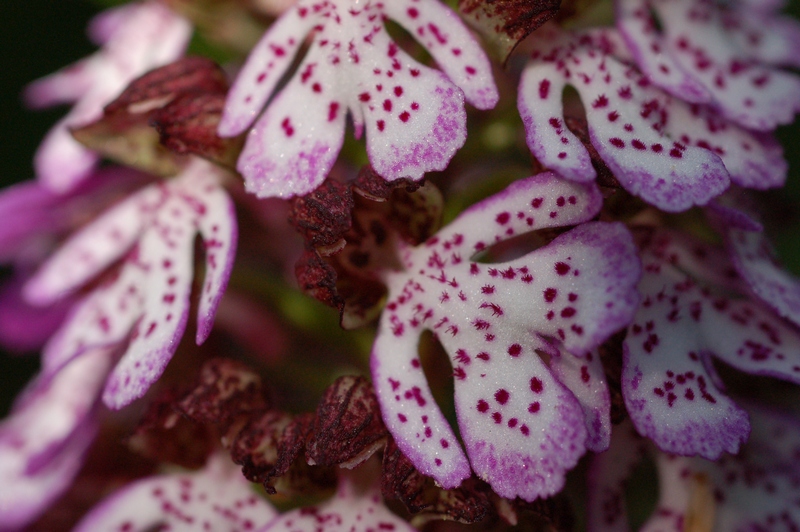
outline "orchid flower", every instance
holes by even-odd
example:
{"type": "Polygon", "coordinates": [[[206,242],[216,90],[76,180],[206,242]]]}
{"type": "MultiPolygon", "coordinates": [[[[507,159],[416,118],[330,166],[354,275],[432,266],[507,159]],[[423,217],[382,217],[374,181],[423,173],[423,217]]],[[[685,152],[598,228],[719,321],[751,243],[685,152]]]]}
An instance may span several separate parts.
{"type": "Polygon", "coordinates": [[[591,143],[603,161],[626,190],[665,211],[682,211],[694,205],[703,205],[726,190],[731,182],[747,187],[761,189],[780,186],[785,178],[786,168],[781,149],[772,137],[748,131],[716,115],[709,108],[689,105],[651,86],[647,77],[625,62],[628,50],[614,31],[574,34],[551,29],[547,31],[540,30],[534,35],[532,59],[521,76],[518,103],[531,151],[541,163],[565,177],[580,182],[588,182],[596,176],[588,150],[566,126],[562,98],[563,89],[569,84],[577,90],[584,105],[591,143]]]}
{"type": "Polygon", "coordinates": [[[37,181],[25,182],[9,188],[0,193],[0,219],[15,221],[0,226],[0,262],[7,262],[14,266],[14,275],[0,287],[0,343],[11,350],[23,352],[41,348],[60,325],[74,301],[74,297],[65,298],[48,307],[32,306],[21,296],[24,283],[63,237],[121,197],[146,184],[150,178],[138,172],[121,167],[108,167],[94,172],[68,194],[55,194],[37,181]]]}
{"type": "Polygon", "coordinates": [[[89,532],[101,530],[120,530],[130,532],[143,532],[155,529],[184,530],[226,530],[241,532],[257,530],[275,517],[277,512],[269,503],[256,493],[226,456],[213,455],[204,468],[196,472],[167,474],[143,479],[129,485],[113,494],[93,509],[75,528],[75,532],[89,532]]]}
{"type": "Polygon", "coordinates": [[[383,503],[381,495],[377,462],[372,460],[352,470],[343,468],[339,469],[337,493],[331,500],[316,506],[301,508],[281,515],[258,532],[314,532],[320,530],[328,532],[366,532],[380,530],[403,532],[412,532],[416,530],[405,521],[391,512],[383,503]]]}
{"type": "MultiPolygon", "coordinates": [[[[577,224],[591,219],[602,205],[598,189],[561,180],[550,172],[518,182],[499,194],[477,204],[421,246],[400,251],[404,270],[386,274],[389,297],[372,351],[372,374],[384,419],[398,446],[420,471],[447,488],[458,486],[473,470],[503,497],[531,500],[553,494],[563,487],[564,475],[586,450],[587,432],[581,403],[570,388],[602,377],[592,362],[592,350],[629,321],[636,307],[637,297],[633,289],[640,272],[628,232],[620,224],[586,223],[556,238],[553,242],[518,259],[500,264],[479,264],[472,256],[498,242],[539,229],[577,224]],[[422,331],[433,330],[451,358],[455,383],[456,412],[469,463],[451,428],[434,401],[416,351],[422,331]],[[549,368],[539,353],[543,352],[553,360],[549,368]]],[[[587,408],[609,409],[600,384],[594,401],[587,401],[587,408]]]]}
{"type": "Polygon", "coordinates": [[[775,13],[779,5],[738,0],[723,5],[712,0],[616,0],[617,23],[638,65],[652,82],[686,101],[710,104],[723,116],[750,129],[765,131],[790,122],[800,109],[800,77],[774,67],[782,65],[798,66],[797,47],[800,42],[800,24],[775,13]]]}
{"type": "Polygon", "coordinates": [[[21,528],[33,520],[66,490],[83,463],[83,458],[94,438],[98,424],[99,393],[113,364],[113,349],[100,348],[87,351],[84,355],[67,363],[57,373],[42,372],[17,401],[9,417],[0,424],[0,477],[5,488],[0,491],[0,530],[21,528]]]}
{"type": "Polygon", "coordinates": [[[800,384],[800,331],[775,315],[756,299],[747,297],[747,287],[742,282],[724,251],[675,233],[656,231],[644,239],[642,254],[644,274],[639,286],[643,301],[629,329],[624,345],[622,391],[632,422],[641,434],[650,438],[664,451],[682,455],[699,455],[709,459],[717,459],[723,451],[735,453],[750,431],[747,414],[726,395],[711,362],[713,356],[742,371],[758,375],[768,375],[800,384]]]}
{"type": "Polygon", "coordinates": [[[488,60],[459,18],[437,0],[358,1],[354,0],[300,0],[283,14],[253,50],[229,93],[219,131],[220,136],[235,136],[247,130],[272,94],[310,31],[315,32],[309,51],[291,81],[273,100],[251,130],[237,166],[244,177],[247,190],[261,197],[289,197],[306,194],[321,184],[333,166],[343,142],[346,114],[351,113],[357,139],[366,127],[367,152],[374,169],[387,180],[403,178],[420,179],[426,171],[443,170],[466,138],[465,99],[480,109],[492,109],[498,98],[488,60]],[[419,64],[392,40],[384,28],[384,19],[392,19],[411,33],[438,62],[444,73],[419,64]]]}
{"type": "Polygon", "coordinates": [[[658,471],[659,498],[655,511],[640,530],[647,532],[693,530],[790,530],[800,525],[800,512],[797,505],[800,477],[795,458],[800,448],[800,427],[794,417],[759,407],[752,407],[753,433],[745,448],[736,456],[725,456],[716,462],[698,458],[681,457],[657,452],[636,436],[630,424],[621,425],[615,432],[610,450],[594,458],[589,473],[588,531],[625,532],[629,530],[625,506],[625,485],[634,467],[648,455],[655,457],[658,471]]]}
{"type": "Polygon", "coordinates": [[[198,231],[203,239],[206,257],[206,277],[199,300],[197,342],[202,343],[210,332],[214,315],[230,274],[236,247],[236,222],[232,203],[218,181],[225,175],[208,162],[195,160],[174,180],[145,188],[106,212],[74,236],[45,263],[25,287],[25,294],[32,303],[46,305],[81,287],[119,259],[122,263],[73,310],[70,317],[45,347],[43,358],[44,372],[50,374],[88,349],[130,342],[122,358],[113,369],[105,388],[104,402],[112,408],[119,408],[140,397],[161,374],[177,347],[187,323],[194,263],[194,240],[198,231]]]}
{"type": "Polygon", "coordinates": [[[90,34],[104,44],[103,48],[93,55],[31,84],[26,91],[26,99],[32,107],[45,107],[61,103],[74,102],[73,108],[47,135],[38,149],[34,162],[37,176],[46,187],[56,192],[65,192],[73,188],[91,172],[98,159],[97,154],[78,143],[70,134],[70,129],[88,123],[101,117],[104,106],[111,101],[135,78],[153,68],[166,64],[181,56],[191,35],[191,28],[188,22],[173,13],[156,0],[115,8],[102,14],[90,27],[90,34]]]}

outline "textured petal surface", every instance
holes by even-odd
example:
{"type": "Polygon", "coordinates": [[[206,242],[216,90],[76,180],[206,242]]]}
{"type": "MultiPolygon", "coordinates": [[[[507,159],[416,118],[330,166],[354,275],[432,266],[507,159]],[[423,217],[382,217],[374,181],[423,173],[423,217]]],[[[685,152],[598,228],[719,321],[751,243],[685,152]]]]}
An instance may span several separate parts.
{"type": "MultiPolygon", "coordinates": [[[[644,299],[625,342],[625,358],[623,368],[623,393],[631,418],[639,432],[653,439],[664,451],[685,455],[697,454],[715,460],[722,451],[735,452],[750,430],[746,414],[721,392],[709,356],[714,356],[742,371],[800,382],[800,332],[754,302],[715,294],[719,287],[731,288],[730,284],[697,285],[695,279],[704,277],[702,269],[692,278],[684,272],[694,273],[690,262],[670,251],[682,244],[669,233],[659,233],[643,257],[645,274],[639,288],[644,299]]],[[[731,271],[730,262],[722,260],[714,263],[717,270],[731,271]]]]}
{"type": "Polygon", "coordinates": [[[96,429],[94,415],[100,390],[113,361],[109,350],[94,350],[73,361],[52,378],[44,374],[32,383],[15,405],[10,416],[0,426],[0,481],[7,488],[0,490],[0,518],[4,529],[22,527],[34,519],[68,487],[83,462],[83,456],[93,440],[96,429]]]}
{"type": "Polygon", "coordinates": [[[316,506],[301,508],[284,514],[264,528],[259,532],[316,532],[322,530],[326,532],[367,532],[381,530],[404,532],[412,532],[416,530],[404,520],[395,515],[383,504],[378,483],[368,484],[369,476],[377,477],[376,464],[369,463],[351,472],[340,470],[339,482],[336,495],[330,501],[316,506]]]}
{"type": "Polygon", "coordinates": [[[550,31],[543,34],[541,30],[534,35],[535,50],[520,82],[518,105],[526,129],[528,145],[535,156],[546,166],[573,180],[587,181],[596,177],[587,150],[565,125],[562,98],[563,89],[568,83],[577,90],[584,104],[592,144],[619,181],[630,192],[664,210],[679,211],[706,202],[726,189],[729,183],[729,173],[720,157],[710,149],[681,143],[681,135],[702,123],[702,118],[692,116],[683,103],[650,86],[637,70],[618,61],[607,52],[613,51],[614,42],[605,37],[581,36],[550,31]]]}
{"type": "Polygon", "coordinates": [[[618,18],[620,30],[624,33],[642,70],[658,85],[689,101],[710,103],[726,117],[748,128],[759,130],[770,130],[781,124],[789,123],[800,108],[800,78],[760,63],[757,56],[771,57],[782,63],[787,55],[796,55],[796,40],[792,37],[783,40],[783,46],[792,46],[779,52],[762,49],[752,53],[740,43],[749,40],[747,36],[736,38],[737,33],[745,33],[745,28],[735,26],[736,19],[749,19],[747,9],[737,10],[735,2],[732,8],[734,18],[726,17],[723,6],[712,1],[678,0],[618,0],[618,18]]]}
{"type": "Polygon", "coordinates": [[[277,512],[267,501],[257,495],[252,486],[226,456],[212,456],[206,466],[197,473],[169,474],[140,480],[115,493],[95,507],[75,528],[75,532],[90,532],[102,530],[120,530],[134,532],[144,532],[164,527],[176,531],[221,530],[236,532],[254,530],[273,519],[277,512]]]}
{"type": "Polygon", "coordinates": [[[582,358],[575,357],[568,353],[550,358],[550,367],[554,375],[565,387],[569,389],[581,405],[587,432],[586,449],[595,452],[601,452],[609,447],[611,435],[611,422],[610,415],[611,401],[604,371],[599,354],[595,351],[591,351],[582,358]]]}
{"type": "Polygon", "coordinates": [[[37,81],[28,92],[28,99],[36,104],[44,105],[73,100],[76,105],[49,133],[38,150],[34,160],[37,175],[47,187],[59,192],[67,191],[84,179],[98,158],[71,137],[69,128],[81,125],[100,117],[104,105],[108,103],[134,78],[153,68],[170,62],[182,54],[191,34],[189,23],[158,2],[148,1],[126,10],[124,22],[119,19],[107,33],[108,39],[101,50],[90,58],[56,73],[52,77],[37,81]]]}
{"type": "Polygon", "coordinates": [[[309,193],[325,179],[337,157],[343,141],[346,114],[351,114],[358,138],[366,125],[368,154],[373,168],[387,180],[405,178],[420,179],[426,171],[443,170],[466,138],[466,116],[463,96],[480,108],[493,107],[498,97],[487,58],[456,14],[437,1],[359,3],[352,0],[335,2],[310,0],[297,3],[268,31],[247,62],[228,99],[219,132],[227,137],[245,130],[270,96],[298,48],[297,39],[312,27],[317,31],[309,51],[289,84],[274,98],[250,134],[237,166],[245,178],[248,190],[261,197],[289,197],[309,193]],[[406,26],[440,62],[445,74],[420,65],[391,40],[382,22],[385,17],[406,26]]]}
{"type": "Polygon", "coordinates": [[[629,236],[621,225],[588,223],[555,239],[551,244],[512,261],[498,264],[478,264],[470,257],[491,245],[535,229],[579,222],[592,216],[600,206],[597,189],[563,181],[548,173],[515,183],[505,191],[470,208],[445,229],[419,247],[405,250],[402,257],[407,271],[389,274],[389,297],[372,354],[373,378],[385,421],[400,448],[424,474],[431,475],[444,487],[455,487],[469,472],[451,430],[432,398],[415,349],[422,330],[432,330],[450,356],[454,370],[457,416],[472,467],[503,497],[533,499],[556,492],[563,485],[563,475],[585,450],[586,432],[582,407],[571,391],[558,381],[536,351],[552,352],[556,344],[581,357],[628,321],[638,301],[632,289],[640,273],[629,236]]]}
{"type": "Polygon", "coordinates": [[[43,356],[45,370],[52,372],[86,349],[129,341],[127,349],[109,378],[104,396],[107,405],[118,408],[141,396],[161,374],[177,348],[187,324],[194,267],[195,238],[199,232],[205,246],[206,274],[198,307],[198,342],[204,341],[210,330],[214,315],[231,271],[236,248],[237,226],[232,202],[219,184],[219,171],[210,163],[196,159],[174,180],[146,188],[100,217],[67,243],[28,285],[30,295],[38,296],[37,302],[50,301],[74,286],[88,280],[124,252],[119,265],[111,269],[99,285],[73,310],[65,323],[46,346],[43,356]]]}

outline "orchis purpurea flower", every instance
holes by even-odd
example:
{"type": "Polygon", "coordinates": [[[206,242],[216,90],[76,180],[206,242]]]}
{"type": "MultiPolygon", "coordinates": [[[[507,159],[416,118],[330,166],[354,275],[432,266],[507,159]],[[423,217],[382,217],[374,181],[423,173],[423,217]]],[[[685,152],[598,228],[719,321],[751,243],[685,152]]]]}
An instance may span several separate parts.
{"type": "Polygon", "coordinates": [[[615,31],[572,33],[545,27],[532,36],[532,57],[522,76],[519,89],[518,103],[531,151],[542,164],[567,178],[580,182],[592,181],[597,175],[588,150],[567,126],[562,94],[566,85],[576,88],[583,104],[591,144],[625,190],[666,211],[683,211],[694,205],[703,205],[726,190],[731,182],[750,188],[765,189],[782,185],[786,174],[781,148],[769,134],[751,132],[715,114],[710,108],[688,104],[652,86],[648,78],[627,62],[629,53],[615,31]]]}
{"type": "Polygon", "coordinates": [[[114,348],[101,347],[89,350],[81,356],[67,362],[56,372],[43,371],[28,387],[17,401],[9,417],[0,424],[0,474],[5,488],[0,490],[0,529],[13,530],[24,526],[34,519],[67,489],[83,463],[83,458],[94,438],[98,427],[99,396],[109,372],[113,366],[114,348]]]}
{"type": "Polygon", "coordinates": [[[779,125],[789,123],[800,110],[800,78],[776,67],[783,66],[800,66],[796,51],[800,43],[800,24],[777,14],[782,2],[738,0],[723,3],[712,0],[616,0],[617,24],[636,62],[650,81],[687,102],[709,104],[723,116],[749,129],[768,131],[779,125]]]}
{"type": "Polygon", "coordinates": [[[712,356],[746,373],[776,377],[800,384],[800,331],[774,314],[761,302],[749,295],[748,285],[738,275],[725,251],[678,233],[649,229],[640,234],[644,274],[638,288],[643,300],[629,329],[624,345],[622,391],[630,417],[639,433],[652,439],[665,452],[716,459],[724,452],[735,453],[750,431],[747,414],[728,397],[711,362],[712,356]]]}
{"type": "Polygon", "coordinates": [[[183,54],[191,35],[191,28],[188,22],[175,14],[156,0],[150,0],[140,3],[114,8],[99,15],[90,28],[91,34],[103,45],[102,49],[91,56],[31,84],[26,90],[26,99],[31,106],[44,107],[62,103],[74,102],[72,109],[47,135],[40,146],[34,160],[37,177],[49,188],[56,192],[67,192],[87,176],[97,163],[99,156],[76,141],[70,134],[70,129],[84,125],[101,117],[104,106],[113,100],[132,80],[151,69],[173,61],[183,54]]]}
{"type": "Polygon", "coordinates": [[[271,505],[256,493],[226,456],[212,455],[205,466],[197,472],[165,474],[140,480],[129,485],[115,493],[92,510],[75,528],[75,532],[111,531],[144,532],[151,530],[200,530],[242,532],[259,530],[276,517],[277,512],[271,505]]]}
{"type": "Polygon", "coordinates": [[[641,273],[630,236],[621,224],[585,223],[521,258],[497,264],[481,264],[473,256],[497,243],[535,230],[579,224],[590,220],[601,207],[601,193],[592,185],[579,185],[546,173],[516,183],[502,192],[469,208],[456,220],[420,246],[400,248],[403,270],[385,274],[389,295],[372,352],[372,374],[386,424],[400,448],[420,471],[446,488],[458,486],[474,470],[499,496],[532,500],[556,493],[563,485],[565,474],[586,450],[588,433],[601,431],[602,422],[584,424],[586,419],[607,419],[609,405],[606,387],[599,385],[588,394],[579,392],[591,379],[602,379],[602,370],[593,365],[593,349],[631,320],[638,300],[634,287],[641,273]],[[417,348],[422,331],[433,331],[451,358],[455,383],[456,414],[469,461],[433,398],[418,357],[417,348]],[[583,409],[597,412],[585,415],[583,409]]]}
{"type": "Polygon", "coordinates": [[[750,439],[738,455],[726,455],[716,462],[697,457],[681,457],[660,452],[637,435],[628,422],[616,428],[609,451],[594,458],[589,471],[588,531],[593,532],[628,532],[629,528],[626,507],[626,484],[636,466],[647,457],[655,460],[658,472],[659,500],[651,516],[640,530],[645,532],[692,530],[726,531],[733,530],[793,530],[800,526],[800,507],[798,503],[800,475],[796,460],[800,447],[800,427],[795,416],[750,405],[749,411],[753,426],[750,439]]]}
{"type": "Polygon", "coordinates": [[[105,403],[112,408],[119,408],[140,397],[161,374],[177,347],[187,324],[194,267],[194,245],[197,232],[202,236],[205,251],[206,275],[198,305],[197,343],[202,343],[210,332],[215,312],[231,271],[236,247],[237,228],[233,204],[220,183],[227,175],[210,163],[195,158],[175,179],[147,187],[108,210],[65,243],[40,269],[25,287],[25,294],[32,303],[46,305],[78,289],[102,273],[113,263],[120,261],[76,307],[66,322],[45,347],[43,358],[44,372],[50,374],[72,359],[93,348],[129,342],[123,356],[110,374],[103,396],[105,403]]]}
{"type": "Polygon", "coordinates": [[[149,182],[149,177],[133,170],[119,167],[107,167],[94,172],[68,194],[56,194],[37,181],[22,183],[4,190],[0,195],[0,219],[14,221],[0,226],[0,262],[9,263],[14,269],[14,276],[5,282],[0,290],[0,343],[7,348],[19,352],[31,351],[41,348],[58,327],[75,299],[67,298],[47,307],[32,306],[23,299],[22,290],[25,282],[64,236],[96,215],[107,206],[149,182]]]}
{"type": "Polygon", "coordinates": [[[335,496],[330,500],[316,506],[300,508],[282,515],[260,530],[260,532],[315,532],[321,530],[328,532],[367,532],[381,530],[403,532],[412,532],[416,530],[405,521],[390,511],[383,503],[380,486],[379,463],[375,460],[371,460],[351,470],[343,467],[338,470],[338,484],[335,496]]]}
{"type": "Polygon", "coordinates": [[[358,1],[354,0],[301,0],[283,14],[252,51],[229,94],[219,130],[221,136],[235,136],[246,130],[255,121],[237,165],[244,178],[246,189],[260,197],[290,197],[308,193],[320,185],[332,168],[342,146],[347,113],[352,117],[357,139],[366,127],[368,157],[376,172],[389,181],[401,178],[421,179],[425,172],[444,169],[466,138],[466,116],[464,98],[479,109],[493,108],[498,98],[488,59],[456,14],[437,0],[358,1]],[[438,62],[444,73],[418,63],[391,39],[384,26],[384,19],[395,21],[411,33],[438,62]],[[309,51],[285,88],[269,103],[262,117],[255,119],[298,52],[307,33],[314,32],[309,51]]]}

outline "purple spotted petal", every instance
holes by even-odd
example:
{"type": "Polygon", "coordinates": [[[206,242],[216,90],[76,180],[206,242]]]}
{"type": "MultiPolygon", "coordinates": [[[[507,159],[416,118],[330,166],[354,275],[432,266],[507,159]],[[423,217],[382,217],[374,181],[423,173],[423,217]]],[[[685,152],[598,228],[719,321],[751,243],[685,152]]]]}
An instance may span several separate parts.
{"type": "Polygon", "coordinates": [[[383,503],[377,478],[377,463],[370,462],[352,471],[341,469],[339,475],[339,481],[336,494],[330,501],[314,506],[297,509],[282,515],[267,526],[258,532],[317,532],[321,530],[328,532],[360,532],[381,531],[412,532],[416,530],[405,521],[392,513],[383,503]]]}
{"type": "Polygon", "coordinates": [[[795,324],[800,326],[800,280],[781,267],[772,246],[763,232],[741,230],[728,228],[726,241],[731,252],[731,260],[736,270],[755,295],[778,314],[795,324]]]}
{"type": "MultiPolygon", "coordinates": [[[[733,16],[726,16],[721,6],[711,1],[681,0],[617,0],[618,23],[640,67],[654,83],[689,101],[710,103],[727,118],[751,129],[768,130],[791,121],[800,108],[800,78],[761,63],[759,55],[776,59],[778,63],[785,63],[788,55],[796,56],[797,30],[780,30],[784,26],[777,24],[776,29],[784,36],[778,46],[788,47],[778,51],[755,48],[753,53],[749,52],[749,35],[738,35],[746,32],[746,25],[737,27],[735,21],[749,18],[747,10],[732,7],[733,16]],[[706,91],[698,90],[697,84],[706,91]]],[[[777,42],[773,41],[767,46],[775,46],[777,42]]]]}
{"type": "Polygon", "coordinates": [[[206,466],[196,473],[171,474],[147,478],[136,482],[116,492],[93,509],[75,528],[75,532],[86,532],[119,530],[133,532],[144,532],[155,529],[184,530],[222,530],[236,532],[255,530],[275,517],[276,511],[267,501],[257,495],[252,484],[245,480],[240,471],[225,456],[212,456],[206,466]]]}
{"type": "Polygon", "coordinates": [[[37,176],[49,188],[58,192],[68,191],[89,174],[97,160],[97,156],[74,140],[69,132],[69,128],[85,124],[100,117],[104,105],[113,100],[130,81],[152,68],[166,64],[182,54],[191,34],[189,23],[158,2],[148,1],[126,10],[124,21],[119,19],[113,24],[113,31],[100,30],[101,37],[108,33],[108,39],[101,50],[91,57],[35,82],[29,88],[26,95],[28,101],[38,106],[74,101],[74,107],[48,134],[38,150],[34,160],[37,176]]]}
{"type": "Polygon", "coordinates": [[[454,13],[436,1],[358,4],[352,0],[335,2],[303,0],[288,10],[260,41],[239,76],[229,95],[219,131],[224,137],[240,133],[250,125],[271,94],[299,48],[299,41],[313,26],[317,31],[310,49],[294,77],[269,106],[250,133],[237,166],[245,178],[247,189],[260,197],[288,197],[309,193],[324,180],[334,163],[343,142],[346,113],[351,113],[357,138],[366,127],[368,156],[373,167],[384,179],[421,178],[425,172],[443,169],[466,138],[466,116],[463,96],[480,108],[492,107],[498,98],[486,56],[454,13]],[[441,63],[446,75],[418,64],[391,40],[382,23],[383,16],[408,27],[441,63]]]}
{"type": "Polygon", "coordinates": [[[588,471],[587,531],[592,532],[626,532],[630,530],[628,523],[625,495],[629,478],[635,468],[644,457],[645,447],[630,423],[628,421],[614,427],[609,449],[594,457],[588,471]]]}
{"type": "MultiPolygon", "coordinates": [[[[623,394],[632,420],[640,433],[653,439],[659,447],[668,452],[685,455],[697,454],[714,460],[724,451],[734,453],[750,431],[747,415],[717,388],[718,379],[709,360],[712,355],[745,372],[776,377],[800,383],[800,333],[755,303],[744,299],[728,299],[700,286],[675,265],[686,268],[686,264],[671,262],[668,257],[645,255],[644,262],[645,275],[639,287],[644,300],[630,328],[624,345],[623,394]]],[[[716,268],[726,270],[726,261],[719,261],[716,268]]]]}
{"type": "Polygon", "coordinates": [[[153,212],[163,200],[164,190],[154,187],[148,187],[107,211],[65,243],[37,272],[29,281],[25,288],[26,299],[34,304],[47,305],[75,290],[96,276],[130,249],[139,237],[142,230],[149,223],[153,212]]]}
{"type": "Polygon", "coordinates": [[[450,356],[454,371],[457,416],[472,468],[502,496],[530,500],[557,492],[563,486],[563,475],[584,452],[587,434],[581,402],[560,382],[534,350],[552,353],[557,344],[581,357],[629,321],[638,300],[632,288],[640,272],[628,232],[619,224],[588,223],[556,238],[551,244],[512,261],[498,264],[472,263],[471,256],[492,244],[535,229],[579,222],[591,217],[600,205],[597,189],[561,180],[548,173],[515,183],[505,191],[472,207],[425,244],[402,252],[406,272],[391,273],[387,279],[390,296],[372,352],[372,374],[385,422],[400,448],[422,473],[432,476],[444,487],[456,487],[469,473],[469,466],[450,428],[434,402],[417,357],[417,343],[422,330],[433,330],[450,356]]]}
{"type": "Polygon", "coordinates": [[[48,302],[95,275],[121,254],[125,253],[119,265],[108,273],[104,279],[71,313],[66,322],[45,347],[43,362],[47,371],[53,372],[88,348],[114,345],[129,340],[127,350],[109,377],[104,394],[106,404],[117,409],[142,395],[161,374],[179,344],[187,323],[194,266],[194,246],[197,233],[201,233],[206,250],[206,275],[198,307],[198,343],[204,341],[210,330],[214,315],[230,274],[235,253],[237,229],[233,204],[219,184],[219,171],[210,163],[196,159],[180,175],[166,183],[150,186],[103,215],[68,242],[28,285],[29,295],[38,296],[37,302],[48,302]],[[124,246],[115,243],[124,240],[124,246]]]}
{"type": "Polygon", "coordinates": [[[796,418],[768,412],[762,409],[752,409],[751,414],[754,421],[752,439],[738,456],[725,456],[715,463],[698,458],[684,458],[661,455],[657,457],[660,496],[656,512],[641,530],[651,531],[663,530],[665,526],[677,529],[686,521],[713,523],[716,530],[792,530],[800,525],[800,510],[797,505],[800,476],[796,463],[796,457],[799,429],[796,418]]]}
{"type": "Polygon", "coordinates": [[[51,378],[44,374],[31,384],[14,406],[10,416],[0,424],[0,482],[5,488],[0,491],[0,520],[4,529],[18,529],[33,520],[67,488],[83,463],[83,457],[94,437],[96,430],[95,414],[100,390],[113,359],[109,350],[94,350],[76,359],[51,378]]]}
{"type": "Polygon", "coordinates": [[[550,31],[546,36],[540,29],[531,61],[523,73],[519,88],[518,105],[526,129],[528,145],[535,156],[546,166],[575,181],[590,181],[596,176],[588,152],[578,139],[564,124],[562,93],[567,83],[576,88],[584,103],[592,144],[619,181],[627,190],[664,210],[679,211],[707,201],[725,190],[729,184],[729,174],[719,156],[711,150],[681,143],[680,137],[698,126],[703,132],[703,118],[687,112],[686,105],[647,85],[638,71],[616,60],[604,50],[614,45],[605,38],[550,31]]]}
{"type": "Polygon", "coordinates": [[[491,109],[496,105],[499,96],[492,77],[491,64],[479,45],[456,13],[437,0],[422,0],[413,2],[387,2],[385,7],[387,15],[406,29],[412,35],[420,41],[437,62],[439,66],[453,83],[464,91],[467,101],[479,109],[491,109]]]}
{"type": "Polygon", "coordinates": [[[611,425],[610,412],[611,402],[603,367],[598,353],[595,351],[587,353],[582,359],[567,353],[551,357],[549,365],[554,375],[565,387],[569,389],[578,401],[582,409],[587,432],[586,449],[597,453],[606,450],[609,446],[611,435],[611,425]]]}

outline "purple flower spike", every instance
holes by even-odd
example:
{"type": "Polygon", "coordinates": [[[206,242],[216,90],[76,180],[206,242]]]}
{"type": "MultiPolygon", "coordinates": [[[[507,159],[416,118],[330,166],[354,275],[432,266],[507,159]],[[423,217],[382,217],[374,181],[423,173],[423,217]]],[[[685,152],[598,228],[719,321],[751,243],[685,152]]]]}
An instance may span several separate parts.
{"type": "Polygon", "coordinates": [[[219,184],[219,169],[210,163],[196,159],[181,175],[169,182],[148,187],[108,211],[66,243],[27,284],[26,293],[31,302],[48,304],[86,283],[115,261],[123,258],[121,266],[76,307],[65,324],[46,346],[43,359],[46,371],[53,371],[89,347],[116,344],[130,338],[130,344],[109,378],[103,399],[111,408],[120,408],[142,395],[163,371],[182,337],[188,317],[194,260],[194,240],[199,231],[205,245],[206,275],[199,301],[197,343],[203,342],[209,333],[215,312],[229,277],[235,253],[237,229],[233,204],[219,184]]]}
{"type": "Polygon", "coordinates": [[[112,352],[107,349],[96,349],[88,352],[68,364],[54,376],[40,375],[17,401],[9,417],[0,424],[0,482],[5,488],[0,490],[0,527],[4,530],[21,528],[33,520],[64,492],[83,464],[83,457],[96,433],[95,415],[100,391],[113,362],[112,352]]]}
{"type": "Polygon", "coordinates": [[[340,469],[337,491],[333,499],[317,506],[301,508],[282,515],[258,532],[316,532],[322,530],[326,532],[363,532],[380,531],[415,532],[416,530],[405,521],[392,513],[383,503],[380,488],[378,463],[373,460],[353,470],[340,469]]]}
{"type": "Polygon", "coordinates": [[[42,107],[74,102],[73,108],[47,135],[38,150],[34,160],[37,176],[51,191],[62,192],[70,190],[90,173],[98,159],[97,154],[79,144],[70,134],[70,128],[84,125],[101,117],[103,107],[117,96],[131,80],[151,69],[171,62],[182,54],[191,36],[191,28],[188,22],[173,13],[159,2],[150,1],[132,6],[125,6],[100,15],[100,19],[90,26],[90,33],[104,44],[103,49],[91,56],[31,84],[26,91],[26,99],[31,106],[42,107]]]}
{"type": "Polygon", "coordinates": [[[465,99],[480,109],[493,108],[498,98],[488,59],[456,14],[437,0],[359,2],[354,0],[300,0],[271,27],[251,54],[230,91],[219,130],[220,136],[235,136],[246,130],[257,116],[295,56],[306,33],[317,31],[309,52],[287,87],[280,92],[251,131],[237,165],[249,191],[260,197],[292,197],[313,191],[327,176],[342,146],[346,115],[350,111],[358,138],[366,126],[367,150],[373,168],[388,181],[403,178],[420,179],[426,171],[443,170],[466,138],[465,99]],[[384,18],[396,21],[420,41],[438,62],[445,74],[417,63],[391,40],[383,25],[384,18]]]}
{"type": "Polygon", "coordinates": [[[567,178],[582,182],[594,179],[596,175],[587,150],[565,125],[562,95],[565,85],[571,85],[578,91],[584,104],[591,141],[603,160],[626,189],[663,210],[680,211],[695,205],[702,205],[725,190],[731,180],[741,186],[764,189],[781,185],[785,179],[786,167],[780,146],[771,136],[749,132],[713,114],[709,109],[684,103],[651,86],[642,74],[624,62],[627,53],[616,32],[608,31],[591,35],[538,30],[535,36],[532,60],[523,73],[519,89],[518,104],[526,128],[528,146],[540,162],[567,178]]]}
{"type": "Polygon", "coordinates": [[[472,256],[496,243],[535,230],[581,223],[595,216],[602,199],[596,187],[576,184],[547,173],[517,182],[504,191],[470,208],[451,224],[421,246],[405,249],[402,255],[405,271],[388,274],[389,298],[372,352],[373,379],[385,422],[401,450],[419,470],[447,488],[455,487],[470,474],[470,466],[452,431],[432,397],[417,354],[418,337],[426,329],[434,332],[450,356],[454,371],[457,418],[472,467],[501,497],[531,499],[556,493],[563,485],[565,471],[574,466],[587,447],[586,417],[592,419],[590,447],[602,447],[607,406],[592,350],[630,320],[638,300],[633,288],[640,272],[630,236],[621,224],[586,223],[556,238],[548,245],[510,262],[495,264],[473,263],[472,256]],[[551,358],[585,356],[581,361],[555,361],[551,370],[536,351],[548,353],[551,358]]]}
{"type": "Polygon", "coordinates": [[[800,384],[800,332],[754,301],[717,295],[729,290],[741,292],[742,282],[725,256],[703,244],[665,232],[657,232],[643,252],[644,276],[638,288],[644,299],[629,330],[624,346],[622,390],[631,418],[639,433],[653,439],[663,451],[683,455],[698,455],[711,459],[717,459],[723,451],[735,453],[750,431],[746,413],[721,391],[719,380],[711,364],[712,355],[740,370],[753,374],[777,377],[800,384]],[[688,256],[695,260],[682,260],[688,256]]]}
{"type": "Polygon", "coordinates": [[[790,122],[800,109],[800,77],[774,68],[770,64],[797,64],[797,47],[800,42],[800,29],[797,24],[766,10],[749,7],[748,2],[736,1],[726,8],[711,0],[617,0],[617,15],[618,25],[643,72],[657,85],[688,101],[711,104],[727,118],[751,129],[766,131],[790,122]]]}
{"type": "Polygon", "coordinates": [[[155,529],[184,530],[222,530],[234,532],[253,531],[273,519],[277,512],[267,501],[257,495],[252,486],[226,456],[212,456],[204,468],[196,473],[171,474],[143,479],[130,485],[114,494],[94,508],[75,528],[75,532],[113,531],[144,532],[155,529]]]}

